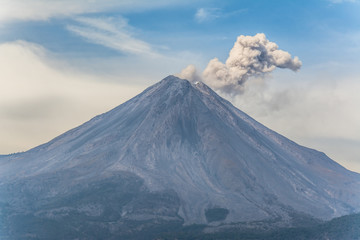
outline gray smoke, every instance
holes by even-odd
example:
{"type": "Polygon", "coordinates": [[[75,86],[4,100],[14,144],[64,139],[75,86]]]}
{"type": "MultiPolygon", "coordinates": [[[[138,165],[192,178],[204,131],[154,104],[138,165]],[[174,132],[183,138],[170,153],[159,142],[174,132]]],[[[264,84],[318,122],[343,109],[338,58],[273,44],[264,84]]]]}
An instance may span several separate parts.
{"type": "Polygon", "coordinates": [[[191,64],[187,66],[187,67],[182,70],[180,74],[177,74],[180,78],[189,80],[193,82],[199,81],[203,81],[202,80],[196,69],[195,65],[191,64]]]}
{"type": "MultiPolygon", "coordinates": [[[[231,94],[237,94],[242,92],[244,83],[251,77],[261,77],[265,74],[271,72],[277,68],[287,68],[297,72],[302,64],[298,57],[292,58],[288,52],[279,49],[277,44],[269,41],[263,33],[259,33],[254,36],[246,36],[242,35],[238,37],[236,42],[230,52],[228,58],[224,64],[217,58],[210,60],[201,77],[204,82],[216,90],[231,94]]],[[[199,76],[196,72],[196,68],[192,65],[188,65],[178,76],[191,80],[198,80],[199,76]]]]}

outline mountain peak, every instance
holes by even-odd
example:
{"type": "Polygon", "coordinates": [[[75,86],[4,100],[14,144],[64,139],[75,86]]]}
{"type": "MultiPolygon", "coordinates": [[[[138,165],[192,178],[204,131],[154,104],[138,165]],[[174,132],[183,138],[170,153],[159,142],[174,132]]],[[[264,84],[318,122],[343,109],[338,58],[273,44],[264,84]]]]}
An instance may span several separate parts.
{"type": "Polygon", "coordinates": [[[189,86],[191,85],[190,81],[187,81],[189,80],[179,78],[173,75],[169,75],[156,84],[155,83],[154,87],[159,86],[167,86],[173,88],[171,89],[176,89],[176,87],[180,87],[178,88],[189,86]]]}
{"type": "Polygon", "coordinates": [[[165,78],[153,86],[151,87],[157,88],[161,88],[165,87],[168,90],[173,91],[179,89],[186,89],[191,87],[199,90],[204,93],[209,94],[214,91],[207,86],[207,85],[200,81],[194,82],[190,82],[189,80],[183,79],[180,78],[173,75],[170,75],[165,78]]]}
{"type": "Polygon", "coordinates": [[[161,80],[160,83],[163,82],[189,82],[188,80],[184,79],[182,79],[174,75],[168,75],[168,76],[161,80]]]}
{"type": "Polygon", "coordinates": [[[170,74],[169,76],[165,78],[156,84],[150,87],[144,91],[146,97],[152,95],[151,98],[154,98],[156,94],[159,94],[162,102],[171,102],[170,99],[175,97],[178,98],[191,97],[192,100],[189,99],[189,101],[194,101],[194,100],[198,101],[213,102],[215,105],[215,102],[227,102],[226,104],[230,104],[225,100],[219,96],[210,88],[207,85],[200,81],[195,82],[191,82],[188,80],[179,78],[170,74]]]}
{"type": "Polygon", "coordinates": [[[189,86],[189,84],[196,88],[200,90],[201,89],[206,91],[208,93],[210,89],[212,91],[206,84],[200,81],[198,81],[192,82],[186,79],[182,79],[178,77],[173,75],[169,75],[159,82],[160,83],[165,83],[178,85],[189,86]]]}

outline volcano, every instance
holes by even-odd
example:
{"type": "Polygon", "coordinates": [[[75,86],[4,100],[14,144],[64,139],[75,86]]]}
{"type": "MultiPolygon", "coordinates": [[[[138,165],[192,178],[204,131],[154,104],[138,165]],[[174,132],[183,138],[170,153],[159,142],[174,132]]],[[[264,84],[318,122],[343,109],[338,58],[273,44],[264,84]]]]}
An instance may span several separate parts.
{"type": "Polygon", "coordinates": [[[299,145],[262,125],[218,95],[202,82],[193,83],[173,76],[168,76],[135,97],[110,111],[98,116],[42,145],[25,152],[0,156],[0,239],[110,239],[114,236],[130,236],[146,228],[174,225],[187,226],[199,224],[212,228],[255,222],[291,226],[295,225],[298,219],[311,218],[323,221],[360,211],[360,174],[349,171],[322,153],[299,145]]]}

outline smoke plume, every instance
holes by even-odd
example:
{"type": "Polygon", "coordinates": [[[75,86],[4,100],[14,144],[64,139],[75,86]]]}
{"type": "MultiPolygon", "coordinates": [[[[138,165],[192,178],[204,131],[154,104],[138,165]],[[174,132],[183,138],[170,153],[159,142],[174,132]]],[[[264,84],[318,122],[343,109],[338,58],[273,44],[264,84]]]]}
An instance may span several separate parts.
{"type": "MultiPolygon", "coordinates": [[[[251,77],[262,77],[263,75],[271,72],[277,68],[287,68],[293,71],[298,71],[302,64],[298,57],[292,58],[288,52],[279,49],[277,44],[269,41],[263,33],[259,33],[254,36],[246,36],[242,35],[238,37],[234,45],[229,54],[229,56],[225,63],[223,63],[217,58],[210,60],[201,77],[203,81],[214,89],[217,90],[234,95],[242,92],[244,83],[251,77]]],[[[194,65],[190,65],[181,72],[179,76],[186,79],[196,81],[200,78],[194,65]]]]}
{"type": "Polygon", "coordinates": [[[202,81],[201,77],[199,75],[195,66],[196,65],[191,64],[182,70],[180,74],[178,74],[179,77],[185,79],[195,82],[198,81],[202,81]]]}

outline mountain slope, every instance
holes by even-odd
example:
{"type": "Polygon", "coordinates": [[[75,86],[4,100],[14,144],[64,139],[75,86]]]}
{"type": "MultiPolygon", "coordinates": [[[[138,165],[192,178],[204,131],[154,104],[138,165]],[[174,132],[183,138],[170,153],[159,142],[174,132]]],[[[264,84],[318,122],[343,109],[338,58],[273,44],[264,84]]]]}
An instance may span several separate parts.
{"type": "Polygon", "coordinates": [[[130,230],[129,221],[145,222],[155,220],[159,221],[219,225],[239,222],[268,221],[291,222],[293,214],[301,214],[321,219],[327,219],[360,211],[360,175],[347,170],[320,152],[300,146],[260,124],[219,96],[203,83],[192,84],[188,81],[169,76],[132,99],[112,110],[96,117],[81,126],[69,131],[47,143],[23,153],[0,157],[0,182],[2,231],[10,235],[19,229],[19,219],[30,219],[26,226],[38,221],[49,223],[54,220],[54,227],[66,218],[76,224],[96,226],[97,232],[104,228],[122,232],[130,230]]]}

